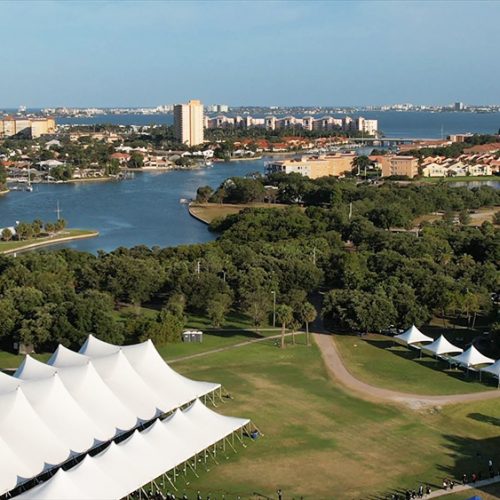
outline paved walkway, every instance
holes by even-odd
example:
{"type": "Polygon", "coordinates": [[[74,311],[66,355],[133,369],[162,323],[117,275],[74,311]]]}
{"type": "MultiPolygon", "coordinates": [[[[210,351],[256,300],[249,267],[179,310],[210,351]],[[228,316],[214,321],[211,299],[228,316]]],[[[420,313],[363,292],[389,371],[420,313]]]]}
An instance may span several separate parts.
{"type": "MultiPolygon", "coordinates": [[[[170,364],[177,362],[188,360],[204,356],[215,353],[222,352],[256,343],[266,341],[266,340],[281,339],[281,334],[277,334],[279,335],[266,336],[259,338],[248,340],[222,347],[200,352],[195,354],[180,357],[169,360],[165,360],[170,364]]],[[[299,335],[304,332],[289,332],[285,333],[285,337],[289,337],[295,333],[295,335],[299,335]]],[[[243,331],[242,329],[238,330],[223,330],[226,331],[243,331]]],[[[268,329],[269,332],[272,329],[268,329]]]]}
{"type": "Polygon", "coordinates": [[[496,475],[496,477],[489,479],[478,481],[477,480],[475,484],[457,485],[451,490],[446,490],[440,489],[433,492],[429,495],[427,495],[423,498],[427,499],[440,497],[470,490],[476,489],[480,489],[487,486],[500,482],[500,477],[496,475]]]}
{"type": "Polygon", "coordinates": [[[336,346],[333,335],[322,333],[314,333],[313,336],[320,350],[326,366],[330,374],[339,382],[347,388],[363,398],[376,402],[392,402],[404,404],[413,409],[476,401],[500,398],[500,390],[496,390],[464,394],[436,396],[412,394],[376,387],[362,381],[354,377],[345,366],[336,346]]]}

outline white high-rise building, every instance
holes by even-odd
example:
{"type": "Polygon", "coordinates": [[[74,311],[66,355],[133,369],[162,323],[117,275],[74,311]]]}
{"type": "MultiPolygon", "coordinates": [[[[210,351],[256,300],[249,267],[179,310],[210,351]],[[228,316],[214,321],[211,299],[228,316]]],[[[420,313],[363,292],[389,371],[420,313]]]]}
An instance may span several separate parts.
{"type": "Polygon", "coordinates": [[[174,136],[181,142],[189,146],[195,146],[204,143],[204,125],[203,104],[198,100],[191,100],[186,104],[178,104],[174,106],[174,136]]]}

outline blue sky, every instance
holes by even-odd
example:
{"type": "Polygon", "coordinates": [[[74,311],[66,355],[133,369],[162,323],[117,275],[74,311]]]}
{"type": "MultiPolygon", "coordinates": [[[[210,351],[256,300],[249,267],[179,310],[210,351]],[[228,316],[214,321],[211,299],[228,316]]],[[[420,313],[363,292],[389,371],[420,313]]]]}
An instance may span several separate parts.
{"type": "Polygon", "coordinates": [[[0,1],[0,31],[3,43],[0,53],[0,106],[150,106],[199,98],[206,103],[226,103],[233,105],[357,105],[405,102],[443,104],[459,100],[468,103],[500,103],[500,2],[406,1],[399,2],[285,1],[205,1],[201,2],[121,1],[58,1],[12,2],[0,1]]]}

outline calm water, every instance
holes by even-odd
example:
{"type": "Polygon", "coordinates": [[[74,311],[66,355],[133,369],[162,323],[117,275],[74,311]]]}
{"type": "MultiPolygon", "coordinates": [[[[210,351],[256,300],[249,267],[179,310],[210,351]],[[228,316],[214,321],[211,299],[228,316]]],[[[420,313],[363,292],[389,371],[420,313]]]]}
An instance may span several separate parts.
{"type": "Polygon", "coordinates": [[[11,225],[16,221],[30,221],[38,217],[44,221],[56,219],[55,209],[59,200],[62,215],[71,227],[99,230],[100,237],[72,242],[63,246],[93,252],[101,249],[109,252],[119,246],[129,247],[140,244],[166,246],[206,242],[214,238],[205,225],[190,216],[185,205],[179,203],[180,198],[193,198],[199,185],[209,185],[215,188],[226,178],[264,170],[264,160],[256,160],[215,164],[212,168],[188,171],[174,171],[162,173],[137,173],[135,179],[126,181],[94,182],[56,185],[52,184],[36,185],[33,192],[11,192],[5,196],[0,196],[0,227],[11,225]]]}
{"type": "MultiPolygon", "coordinates": [[[[367,112],[358,113],[352,116],[361,115],[365,117],[379,120],[379,129],[388,137],[440,138],[443,132],[445,137],[450,134],[467,132],[478,133],[497,133],[500,128],[500,113],[490,113],[444,112],[440,113],[422,112],[367,112]]],[[[60,118],[56,121],[61,124],[99,124],[108,123],[118,125],[137,125],[172,124],[173,118],[171,114],[147,115],[131,114],[127,115],[103,115],[87,118],[60,118]]]]}

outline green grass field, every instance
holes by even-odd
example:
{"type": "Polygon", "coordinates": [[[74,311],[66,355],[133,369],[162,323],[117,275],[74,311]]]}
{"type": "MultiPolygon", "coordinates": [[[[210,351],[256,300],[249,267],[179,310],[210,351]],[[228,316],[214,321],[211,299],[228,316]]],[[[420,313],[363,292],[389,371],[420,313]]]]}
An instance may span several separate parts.
{"type": "Polygon", "coordinates": [[[60,239],[69,240],[83,236],[90,237],[99,235],[94,231],[75,229],[66,229],[63,231],[51,236],[36,238],[32,238],[27,240],[17,241],[0,241],[0,253],[8,252],[16,250],[21,250],[26,247],[34,244],[41,245],[49,245],[54,240],[62,240],[60,239]]]}
{"type": "Polygon", "coordinates": [[[370,335],[362,338],[348,335],[336,335],[335,340],[346,366],[353,375],[363,381],[376,386],[412,393],[430,395],[456,394],[490,390],[497,386],[497,381],[479,382],[477,374],[471,374],[467,377],[462,370],[448,369],[448,363],[426,356],[419,358],[419,353],[397,344],[387,337],[380,335],[370,335]]]}
{"type": "Polygon", "coordinates": [[[189,486],[179,481],[179,492],[193,493],[200,490],[205,496],[209,493],[218,498],[224,493],[226,498],[257,498],[254,492],[273,498],[277,488],[283,489],[286,498],[342,499],[365,498],[382,498],[395,489],[413,488],[424,481],[438,487],[444,477],[457,477],[480,466],[486,468],[486,461],[491,456],[496,462],[500,461],[498,426],[498,402],[486,402],[429,409],[416,412],[395,406],[374,404],[349,396],[328,377],[316,347],[294,346],[281,351],[269,341],[174,364],[176,369],[193,378],[220,381],[235,399],[219,406],[218,411],[233,415],[250,417],[266,435],[235,455],[229,453],[230,458],[198,478],[191,477],[189,486]]]}

